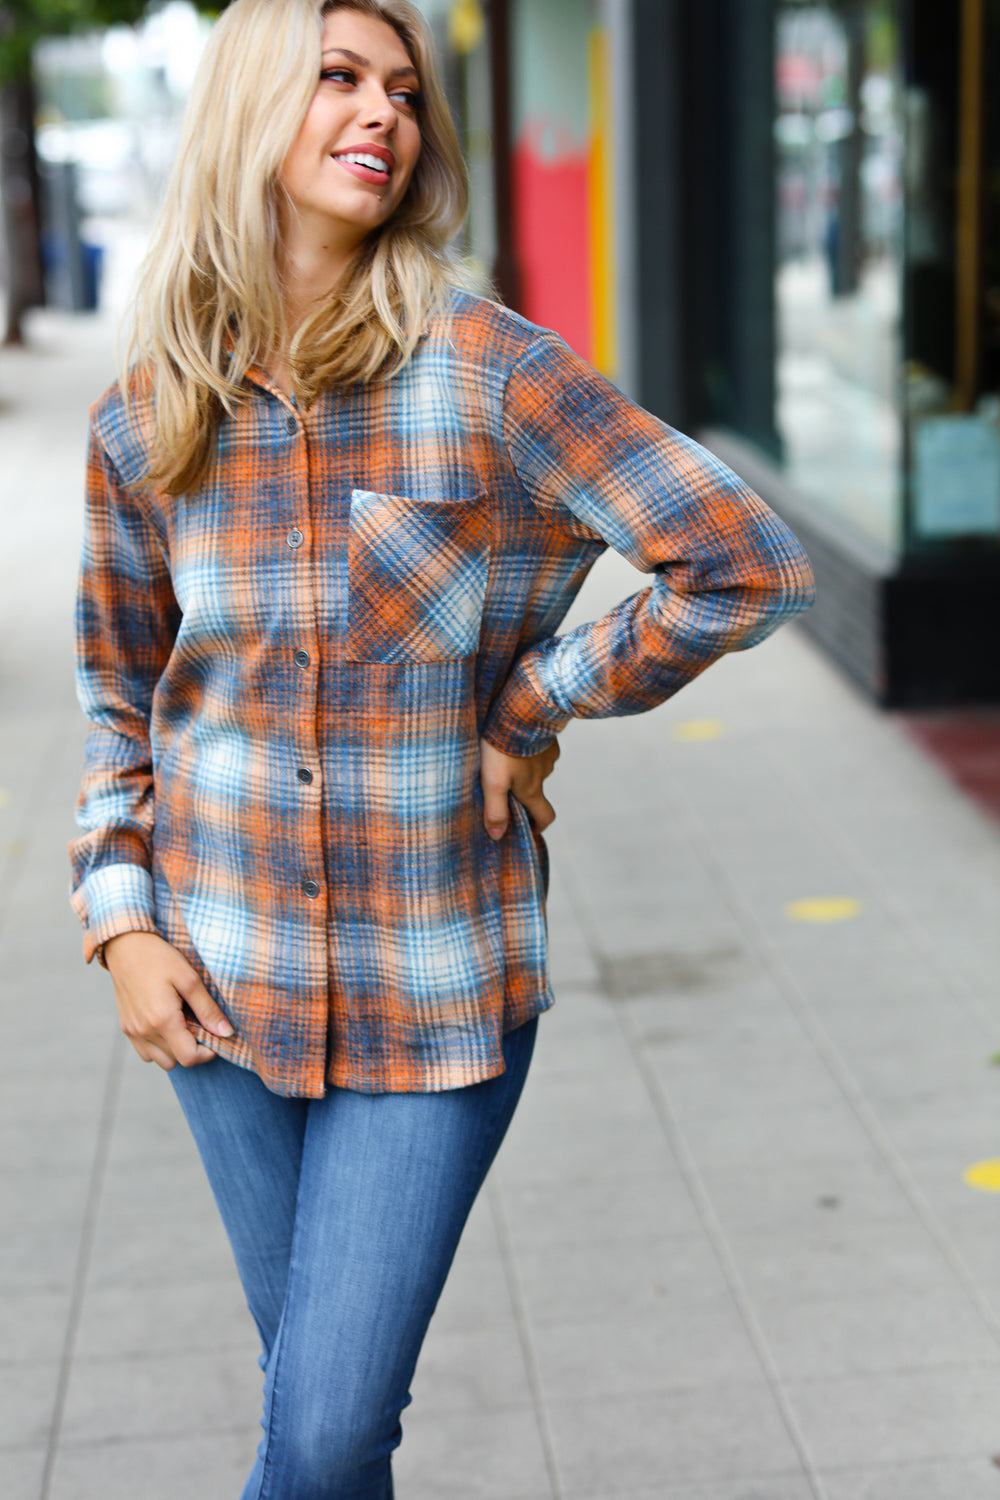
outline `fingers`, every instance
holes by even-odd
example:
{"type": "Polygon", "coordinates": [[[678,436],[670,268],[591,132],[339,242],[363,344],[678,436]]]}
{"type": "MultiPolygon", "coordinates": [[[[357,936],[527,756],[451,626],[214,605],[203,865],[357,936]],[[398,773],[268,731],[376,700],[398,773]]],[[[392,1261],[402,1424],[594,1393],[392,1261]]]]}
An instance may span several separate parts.
{"type": "Polygon", "coordinates": [[[190,1030],[179,1002],[170,1019],[160,1029],[161,1047],[183,1067],[189,1067],[214,1058],[215,1054],[208,1048],[199,1043],[190,1030]]]}
{"type": "Polygon", "coordinates": [[[191,969],[189,982],[175,985],[178,990],[204,1029],[223,1038],[234,1036],[234,1029],[220,1008],[212,998],[196,974],[191,969]]]}
{"type": "Polygon", "coordinates": [[[551,773],[559,756],[558,742],[554,741],[542,751],[527,757],[508,757],[484,740],[481,744],[481,779],[484,801],[484,821],[487,833],[494,840],[502,839],[509,826],[509,794],[513,795],[528,812],[535,827],[540,831],[551,825],[557,815],[543,792],[543,782],[551,773]]]}
{"type": "Polygon", "coordinates": [[[170,1071],[177,1066],[191,1067],[214,1061],[217,1054],[209,1048],[191,1038],[194,1045],[192,1050],[185,1049],[185,1057],[184,1061],[163,1047],[133,1041],[132,1045],[138,1056],[146,1063],[154,1063],[164,1071],[170,1071]]]}
{"type": "Polygon", "coordinates": [[[483,779],[484,810],[484,823],[488,836],[495,841],[502,839],[509,825],[509,805],[508,800],[509,782],[497,779],[488,781],[483,779]]]}
{"type": "Polygon", "coordinates": [[[175,992],[163,991],[154,1001],[147,1000],[140,1008],[127,1002],[120,1004],[121,1028],[143,1061],[154,1062],[168,1072],[176,1065],[191,1066],[200,1060],[200,1054],[214,1055],[209,1049],[201,1046],[187,1027],[179,995],[175,992]]]}
{"type": "Polygon", "coordinates": [[[165,1071],[170,1071],[176,1064],[176,1060],[158,1047],[137,1039],[130,1038],[133,1048],[142,1061],[148,1063],[155,1063],[165,1071]]]}
{"type": "Polygon", "coordinates": [[[540,790],[530,797],[518,795],[518,799],[528,812],[533,824],[539,831],[543,831],[555,821],[556,815],[554,808],[540,790]]]}
{"type": "Polygon", "coordinates": [[[194,1051],[184,1063],[170,1052],[159,1046],[133,1039],[132,1045],[140,1059],[147,1063],[154,1063],[165,1071],[170,1071],[176,1066],[196,1066],[215,1060],[216,1054],[210,1049],[199,1043],[195,1043],[194,1051]]]}
{"type": "Polygon", "coordinates": [[[168,1071],[178,1064],[187,1067],[213,1060],[215,1052],[197,1041],[190,1030],[184,1010],[185,1001],[203,1028],[220,1037],[233,1036],[233,1028],[186,959],[156,934],[135,931],[113,939],[106,947],[106,960],[114,982],[121,1027],[140,1057],[168,1071]]]}
{"type": "Polygon", "coordinates": [[[511,785],[512,759],[495,748],[484,739],[480,741],[480,779],[484,802],[484,826],[489,837],[496,841],[502,838],[506,832],[509,821],[508,795],[511,785]]]}
{"type": "MultiPolygon", "coordinates": [[[[556,820],[556,814],[552,805],[540,790],[533,793],[518,793],[517,789],[512,788],[517,801],[526,809],[534,825],[542,832],[556,820]]],[[[509,804],[506,791],[501,799],[491,805],[490,799],[485,797],[486,807],[484,818],[487,834],[496,841],[503,838],[509,826],[509,804]]]]}

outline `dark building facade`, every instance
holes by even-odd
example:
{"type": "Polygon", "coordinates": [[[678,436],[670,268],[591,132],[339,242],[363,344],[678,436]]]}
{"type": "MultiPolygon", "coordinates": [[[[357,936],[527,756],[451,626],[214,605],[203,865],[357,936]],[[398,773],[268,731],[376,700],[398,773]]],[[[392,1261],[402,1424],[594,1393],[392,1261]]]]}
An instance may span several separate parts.
{"type": "Polygon", "coordinates": [[[639,361],[639,399],[705,435],[797,527],[815,563],[820,595],[807,627],[855,679],[887,706],[918,706],[1000,699],[1000,367],[1000,238],[1000,118],[987,79],[997,77],[1000,7],[989,0],[852,0],[820,5],[777,0],[635,0],[636,138],[665,142],[654,232],[640,222],[636,295],[649,321],[672,331],[665,341],[644,342],[639,361]],[[656,51],[674,58],[668,121],[654,89],[656,51]],[[655,247],[665,236],[671,243],[669,275],[655,247]]]}
{"type": "Polygon", "coordinates": [[[811,550],[820,598],[806,625],[852,677],[887,706],[917,706],[1000,700],[1000,89],[1000,0],[506,0],[439,0],[427,6],[451,52],[453,94],[463,119],[473,172],[472,248],[493,268],[511,304],[558,331],[651,410],[709,442],[786,516],[811,550]]]}

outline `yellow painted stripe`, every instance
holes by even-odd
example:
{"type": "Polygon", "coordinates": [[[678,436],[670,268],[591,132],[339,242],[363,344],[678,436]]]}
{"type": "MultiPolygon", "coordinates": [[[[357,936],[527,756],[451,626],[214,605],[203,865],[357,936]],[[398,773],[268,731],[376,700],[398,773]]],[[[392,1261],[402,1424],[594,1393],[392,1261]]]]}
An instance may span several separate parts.
{"type": "Polygon", "coordinates": [[[613,376],[617,365],[617,337],[615,324],[614,203],[611,158],[611,128],[609,61],[607,36],[601,28],[592,28],[588,38],[589,84],[591,123],[588,177],[591,320],[593,362],[602,373],[613,376]]]}
{"type": "Polygon", "coordinates": [[[718,739],[725,733],[725,727],[721,720],[705,718],[682,721],[675,724],[672,729],[673,738],[680,741],[702,741],[718,739]]]}
{"type": "Polygon", "coordinates": [[[968,1167],[963,1174],[963,1180],[970,1186],[986,1192],[1000,1192],[1000,1159],[987,1159],[968,1167]]]}
{"type": "Polygon", "coordinates": [[[803,898],[785,906],[785,916],[791,920],[812,923],[826,923],[842,921],[855,917],[860,912],[860,903],[856,898],[843,897],[803,898]]]}

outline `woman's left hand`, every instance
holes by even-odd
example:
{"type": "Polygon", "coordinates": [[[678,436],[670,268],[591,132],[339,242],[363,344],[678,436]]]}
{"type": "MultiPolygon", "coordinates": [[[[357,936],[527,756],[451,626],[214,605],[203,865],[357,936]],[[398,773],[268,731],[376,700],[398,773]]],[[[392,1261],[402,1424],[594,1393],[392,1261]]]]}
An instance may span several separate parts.
{"type": "Polygon", "coordinates": [[[528,757],[514,757],[501,752],[485,740],[480,740],[480,771],[484,800],[484,821],[487,833],[496,842],[503,837],[509,825],[509,811],[508,796],[512,794],[527,810],[536,829],[542,831],[554,821],[556,814],[543,792],[543,782],[552,772],[560,753],[558,742],[554,740],[543,750],[528,757]]]}

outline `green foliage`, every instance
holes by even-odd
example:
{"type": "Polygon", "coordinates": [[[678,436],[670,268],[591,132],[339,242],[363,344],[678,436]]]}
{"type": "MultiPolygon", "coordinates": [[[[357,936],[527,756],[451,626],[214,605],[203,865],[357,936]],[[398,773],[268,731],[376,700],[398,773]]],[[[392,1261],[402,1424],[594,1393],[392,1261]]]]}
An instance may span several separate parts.
{"type": "Polygon", "coordinates": [[[32,47],[43,37],[90,30],[114,24],[132,24],[141,19],[148,7],[149,0],[0,0],[0,86],[26,76],[30,70],[32,47]]]}

